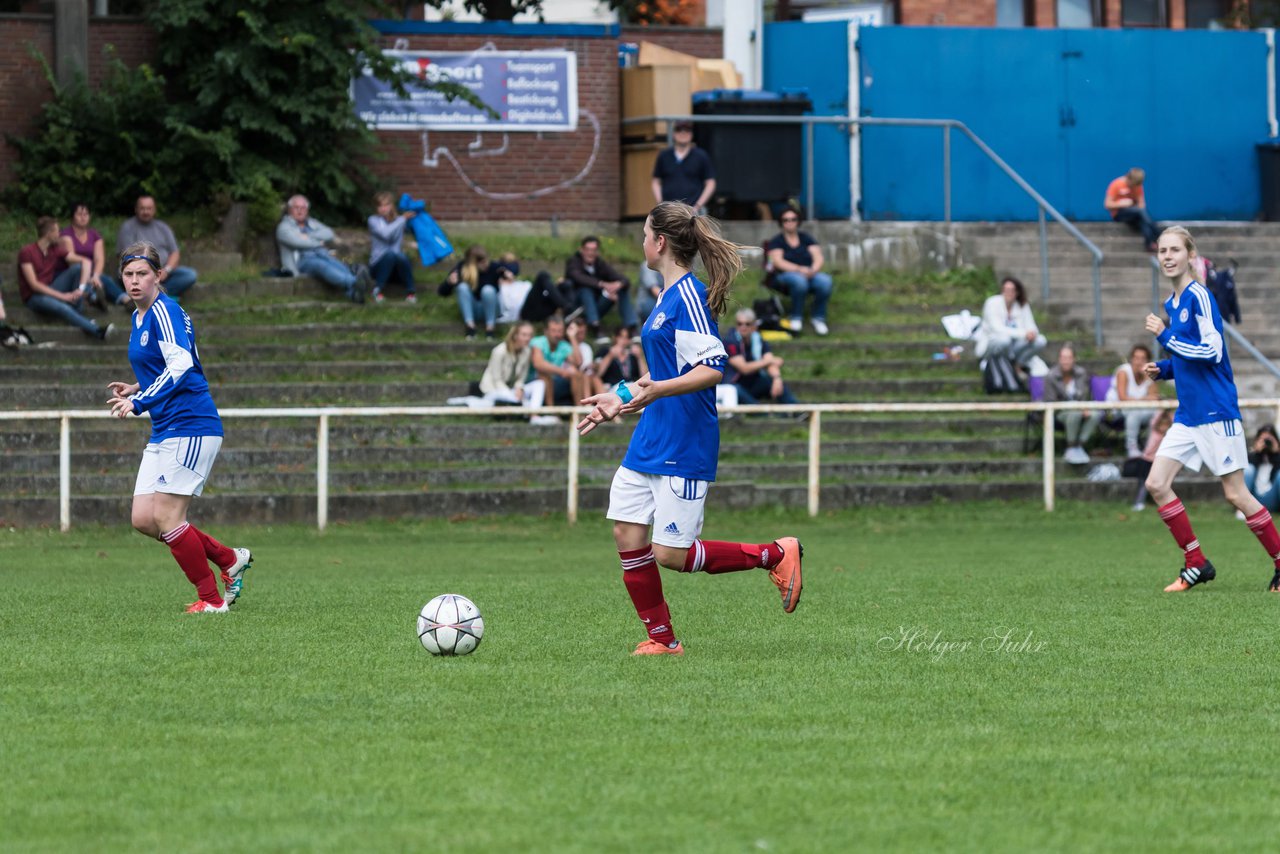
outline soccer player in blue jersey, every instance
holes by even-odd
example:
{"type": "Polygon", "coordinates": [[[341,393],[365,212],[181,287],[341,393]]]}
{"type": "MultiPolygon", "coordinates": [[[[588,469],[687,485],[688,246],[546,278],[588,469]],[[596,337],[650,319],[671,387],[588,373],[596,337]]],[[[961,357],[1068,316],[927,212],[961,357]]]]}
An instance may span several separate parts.
{"type": "Polygon", "coordinates": [[[1184,507],[1171,488],[1176,474],[1185,466],[1198,471],[1202,463],[1221,480],[1227,500],[1245,516],[1246,523],[1271,558],[1276,569],[1268,589],[1280,593],[1280,538],[1269,511],[1257,501],[1245,484],[1243,470],[1248,457],[1231,366],[1222,333],[1223,325],[1217,304],[1203,284],[1195,280],[1190,263],[1196,255],[1195,243],[1187,229],[1176,226],[1164,229],[1157,242],[1157,260],[1174,293],[1163,303],[1171,325],[1152,313],[1146,317],[1145,327],[1169,353],[1169,358],[1145,365],[1144,372],[1153,379],[1176,380],[1179,403],[1174,422],[1161,444],[1145,484],[1148,491],[1159,506],[1160,515],[1184,554],[1184,566],[1165,592],[1180,592],[1214,579],[1216,571],[1201,550],[1184,507]]]}
{"type": "Polygon", "coordinates": [[[662,276],[663,289],[642,330],[641,341],[650,371],[639,379],[581,401],[595,408],[576,425],[581,435],[623,413],[643,412],[612,485],[607,517],[614,521],[614,538],[621,559],[624,583],[648,635],[633,655],[684,654],[683,646],[676,638],[662,588],[659,565],[681,572],[724,573],[764,568],[780,592],[784,611],[793,612],[802,594],[801,544],[794,536],[759,545],[700,540],[705,500],[718,463],[719,433],[714,389],[722,377],[727,357],[715,321],[723,311],[731,283],[742,268],[736,245],[722,238],[715,223],[681,202],[663,202],[651,210],[645,224],[643,248],[647,265],[662,276]],[[705,284],[690,272],[693,259],[700,254],[709,279],[705,284]]]}
{"type": "Polygon", "coordinates": [[[161,264],[157,248],[145,242],[128,245],[120,255],[121,282],[136,308],[130,326],[129,359],[138,383],[110,382],[112,414],[120,418],[149,411],[153,426],[136,481],[132,507],[132,524],[139,532],[164,542],[198,593],[198,600],[187,608],[187,613],[223,613],[240,596],[244,573],[252,564],[252,553],[246,548],[228,548],[186,521],[192,497],[200,495],[222,443],[223,428],[200,363],[191,319],[177,302],[164,293],[158,277],[161,264]],[[225,589],[221,596],[209,560],[220,567],[225,589]]]}

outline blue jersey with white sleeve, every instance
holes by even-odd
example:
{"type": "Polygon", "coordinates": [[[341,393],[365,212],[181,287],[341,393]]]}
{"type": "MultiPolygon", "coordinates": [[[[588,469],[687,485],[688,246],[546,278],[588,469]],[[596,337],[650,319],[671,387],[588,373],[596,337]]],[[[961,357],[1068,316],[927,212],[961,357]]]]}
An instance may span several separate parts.
{"type": "Polygon", "coordinates": [[[151,442],[156,443],[172,437],[223,436],[223,428],[200,363],[191,320],[178,303],[162,292],[144,313],[133,312],[129,345],[129,359],[141,390],[130,397],[139,413],[150,412],[152,421],[151,442]]]}
{"type": "Polygon", "coordinates": [[[1223,335],[1223,322],[1214,298],[1202,284],[1193,280],[1179,296],[1172,296],[1163,303],[1171,323],[1157,338],[1171,356],[1156,363],[1160,370],[1159,379],[1176,381],[1178,400],[1175,422],[1190,426],[1240,419],[1236,387],[1223,335]]]}
{"type": "MultiPolygon", "coordinates": [[[[715,479],[720,439],[714,386],[692,393],[660,398],[647,405],[633,434],[622,465],[637,472],[711,481],[715,479]]],[[[727,357],[713,317],[708,307],[705,285],[690,273],[663,291],[642,332],[641,340],[653,382],[668,380],[684,375],[698,365],[708,365],[723,373],[727,357]]]]}

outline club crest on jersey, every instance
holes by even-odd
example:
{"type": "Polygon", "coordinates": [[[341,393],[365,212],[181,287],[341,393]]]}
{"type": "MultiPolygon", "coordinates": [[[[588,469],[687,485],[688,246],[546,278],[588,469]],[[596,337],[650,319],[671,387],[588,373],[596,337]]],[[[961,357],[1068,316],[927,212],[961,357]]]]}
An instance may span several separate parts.
{"type": "Polygon", "coordinates": [[[1179,321],[1183,323],[1187,322],[1189,315],[1188,309],[1183,308],[1179,315],[1179,321]]]}
{"type": "Polygon", "coordinates": [[[666,317],[664,312],[659,312],[654,319],[651,325],[651,330],[658,330],[665,321],[666,317]]]}
{"type": "Polygon", "coordinates": [[[149,330],[144,330],[141,335],[140,340],[140,344],[142,347],[146,347],[148,343],[149,339],[149,330]]]}

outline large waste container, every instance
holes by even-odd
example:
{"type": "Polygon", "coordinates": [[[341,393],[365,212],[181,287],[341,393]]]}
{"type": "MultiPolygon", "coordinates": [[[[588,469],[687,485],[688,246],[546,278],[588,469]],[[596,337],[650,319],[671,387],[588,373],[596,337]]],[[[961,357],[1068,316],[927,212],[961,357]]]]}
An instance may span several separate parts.
{"type": "Polygon", "coordinates": [[[1267,140],[1257,144],[1260,167],[1262,208],[1263,208],[1263,220],[1271,222],[1280,221],[1280,140],[1267,140]]]}
{"type": "MultiPolygon", "coordinates": [[[[800,197],[803,189],[803,125],[798,123],[695,123],[695,140],[711,157],[716,173],[716,196],[724,198],[727,202],[774,203],[800,197]]],[[[720,90],[693,93],[693,114],[717,116],[745,115],[766,117],[803,115],[812,109],[811,101],[804,93],[780,93],[752,90],[720,90]]]]}

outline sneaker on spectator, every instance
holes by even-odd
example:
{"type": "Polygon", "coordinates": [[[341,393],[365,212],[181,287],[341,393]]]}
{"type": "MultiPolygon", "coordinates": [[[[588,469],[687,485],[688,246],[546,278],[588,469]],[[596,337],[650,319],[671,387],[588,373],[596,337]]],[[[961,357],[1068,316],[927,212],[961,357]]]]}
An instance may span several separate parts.
{"type": "Polygon", "coordinates": [[[814,318],[812,321],[815,333],[820,336],[825,336],[829,334],[829,328],[825,321],[826,320],[814,318]]]}
{"type": "Polygon", "coordinates": [[[113,323],[109,323],[104,327],[100,327],[97,336],[100,340],[105,341],[110,339],[114,335],[116,328],[113,323]]]}
{"type": "Polygon", "coordinates": [[[530,418],[530,424],[540,426],[558,425],[562,422],[559,417],[552,415],[535,415],[530,418]]]}
{"type": "Polygon", "coordinates": [[[386,299],[385,295],[379,290],[375,290],[372,295],[373,300],[375,304],[381,304],[385,303],[386,299]]]}
{"type": "Polygon", "coordinates": [[[803,322],[802,318],[796,318],[792,317],[788,326],[789,331],[794,334],[800,334],[803,330],[803,322]]]}
{"type": "Polygon", "coordinates": [[[412,305],[417,303],[417,298],[415,293],[409,293],[405,298],[405,303],[412,305]]]}
{"type": "Polygon", "coordinates": [[[466,326],[464,329],[464,338],[469,341],[474,340],[477,334],[476,328],[473,326],[466,326]]]}

